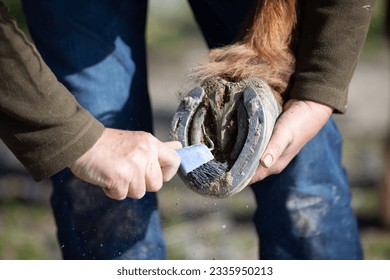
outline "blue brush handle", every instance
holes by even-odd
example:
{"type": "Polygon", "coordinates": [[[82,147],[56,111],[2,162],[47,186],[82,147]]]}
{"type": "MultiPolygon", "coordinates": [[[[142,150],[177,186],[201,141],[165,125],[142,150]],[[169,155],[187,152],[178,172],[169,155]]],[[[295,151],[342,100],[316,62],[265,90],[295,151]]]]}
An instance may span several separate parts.
{"type": "Polygon", "coordinates": [[[208,162],[214,159],[214,157],[207,146],[203,144],[196,144],[194,145],[185,147],[177,150],[177,152],[179,155],[181,159],[181,163],[180,168],[183,173],[186,174],[190,173],[190,172],[208,162]]]}

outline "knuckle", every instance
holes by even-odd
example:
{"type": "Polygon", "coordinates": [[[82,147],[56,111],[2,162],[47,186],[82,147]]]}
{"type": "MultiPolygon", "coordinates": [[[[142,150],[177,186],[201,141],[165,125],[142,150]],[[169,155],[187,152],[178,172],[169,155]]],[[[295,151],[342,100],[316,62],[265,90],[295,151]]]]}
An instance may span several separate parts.
{"type": "Polygon", "coordinates": [[[144,189],[143,191],[132,191],[128,193],[128,196],[135,199],[140,199],[144,197],[146,193],[144,189]]]}
{"type": "Polygon", "coordinates": [[[125,189],[118,186],[120,185],[111,185],[104,188],[103,189],[103,190],[107,196],[113,199],[118,200],[123,200],[127,197],[127,193],[124,191],[122,190],[125,189]]]}
{"type": "Polygon", "coordinates": [[[141,131],[143,139],[143,141],[141,143],[145,145],[146,146],[147,146],[156,142],[156,139],[151,133],[147,132],[141,131]]]}
{"type": "Polygon", "coordinates": [[[147,158],[154,154],[157,154],[157,142],[158,140],[151,134],[147,132],[140,132],[144,135],[143,136],[140,141],[138,141],[136,149],[134,154],[132,155],[137,158],[138,158],[138,160],[141,158],[147,158]]]}
{"type": "Polygon", "coordinates": [[[153,184],[150,184],[147,188],[148,191],[153,192],[157,192],[162,188],[163,184],[162,182],[153,182],[153,184]]]}
{"type": "Polygon", "coordinates": [[[142,183],[138,181],[133,181],[128,185],[127,192],[127,196],[132,198],[135,199],[139,199],[143,198],[146,192],[145,183],[142,183]]]}

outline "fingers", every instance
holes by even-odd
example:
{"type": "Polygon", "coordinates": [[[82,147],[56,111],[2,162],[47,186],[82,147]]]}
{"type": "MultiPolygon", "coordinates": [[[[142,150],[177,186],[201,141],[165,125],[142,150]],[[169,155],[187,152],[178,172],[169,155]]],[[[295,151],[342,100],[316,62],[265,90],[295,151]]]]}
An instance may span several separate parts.
{"type": "Polygon", "coordinates": [[[164,182],[168,181],[175,175],[180,164],[180,159],[175,150],[181,147],[180,142],[174,141],[165,143],[161,142],[154,138],[147,146],[142,149],[139,149],[139,153],[134,154],[129,158],[132,176],[128,186],[127,196],[132,198],[139,199],[145,195],[146,191],[151,192],[158,192],[162,187],[164,182]]]}
{"type": "Polygon", "coordinates": [[[277,121],[274,128],[271,138],[261,158],[260,163],[250,183],[259,181],[272,174],[277,174],[281,172],[299,152],[306,143],[312,139],[325,124],[332,113],[332,108],[325,105],[310,101],[289,100],[284,107],[284,111],[277,121]]]}
{"type": "Polygon", "coordinates": [[[180,159],[175,150],[181,147],[180,142],[176,141],[168,142],[164,143],[157,140],[148,147],[148,156],[141,157],[133,162],[137,163],[133,165],[139,167],[135,173],[129,187],[128,196],[137,199],[141,198],[145,195],[146,191],[151,192],[157,192],[162,188],[163,182],[167,182],[175,175],[180,164],[180,159]]]}
{"type": "Polygon", "coordinates": [[[262,157],[258,168],[250,182],[253,183],[262,180],[268,176],[272,174],[276,174],[281,172],[288,163],[289,162],[281,161],[281,159],[286,151],[293,141],[293,134],[287,129],[283,126],[277,124],[274,129],[273,134],[264,152],[262,157]]]}
{"type": "Polygon", "coordinates": [[[162,171],[160,167],[160,165],[157,159],[151,159],[147,164],[145,172],[144,170],[145,176],[145,187],[147,191],[151,192],[155,192],[159,191],[162,187],[163,183],[163,178],[162,171]]]}
{"type": "Polygon", "coordinates": [[[124,180],[118,179],[114,181],[108,182],[106,184],[102,185],[101,186],[106,196],[116,200],[123,200],[128,197],[129,197],[129,187],[128,182],[125,177],[124,180]]]}
{"type": "Polygon", "coordinates": [[[125,186],[122,187],[118,186],[116,187],[102,187],[102,189],[107,197],[109,197],[116,200],[123,200],[128,197],[128,191],[127,193],[128,188],[125,186]]]}
{"type": "Polygon", "coordinates": [[[157,191],[162,187],[156,187],[155,182],[146,182],[146,178],[143,172],[137,168],[133,168],[133,169],[122,172],[118,172],[116,176],[117,178],[121,177],[123,180],[118,179],[110,185],[103,186],[102,188],[105,194],[109,197],[116,200],[123,200],[128,197],[135,199],[141,199],[146,193],[147,187],[147,183],[155,187],[150,187],[151,191],[155,189],[157,191]]]}
{"type": "MultiPolygon", "coordinates": [[[[141,145],[137,152],[132,154],[128,159],[129,164],[127,168],[125,176],[131,176],[126,187],[127,191],[125,194],[120,190],[112,188],[108,191],[105,187],[105,191],[108,196],[115,199],[122,199],[129,197],[136,199],[142,198],[146,192],[158,192],[162,187],[164,182],[168,181],[175,175],[180,164],[180,159],[175,150],[181,147],[181,143],[176,141],[164,143],[153,138],[153,140],[145,146],[141,145]]],[[[144,145],[147,139],[144,139],[144,145]]]]}
{"type": "Polygon", "coordinates": [[[167,142],[159,144],[159,151],[158,160],[160,165],[164,183],[170,180],[171,180],[176,173],[180,165],[180,158],[176,152],[176,150],[182,147],[181,143],[177,141],[170,141],[172,142],[167,142]]]}
{"type": "Polygon", "coordinates": [[[275,163],[279,160],[283,153],[293,141],[293,136],[291,132],[287,130],[280,126],[276,126],[273,134],[264,152],[260,162],[262,166],[268,169],[272,168],[275,163]]]}

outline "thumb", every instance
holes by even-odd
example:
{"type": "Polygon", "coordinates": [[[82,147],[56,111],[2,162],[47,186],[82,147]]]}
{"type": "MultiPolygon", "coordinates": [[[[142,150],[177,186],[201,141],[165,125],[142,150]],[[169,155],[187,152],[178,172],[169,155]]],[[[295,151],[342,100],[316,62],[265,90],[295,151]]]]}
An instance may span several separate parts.
{"type": "Polygon", "coordinates": [[[290,145],[293,141],[293,134],[287,129],[282,125],[278,125],[278,122],[275,126],[273,133],[269,142],[261,158],[260,162],[262,166],[269,169],[277,162],[284,152],[290,145]]]}
{"type": "Polygon", "coordinates": [[[253,177],[251,178],[250,183],[251,184],[261,180],[272,174],[275,174],[279,172],[278,165],[280,165],[278,162],[287,148],[291,145],[292,141],[292,134],[282,126],[278,126],[276,123],[273,133],[269,142],[260,160],[260,163],[253,177]]]}

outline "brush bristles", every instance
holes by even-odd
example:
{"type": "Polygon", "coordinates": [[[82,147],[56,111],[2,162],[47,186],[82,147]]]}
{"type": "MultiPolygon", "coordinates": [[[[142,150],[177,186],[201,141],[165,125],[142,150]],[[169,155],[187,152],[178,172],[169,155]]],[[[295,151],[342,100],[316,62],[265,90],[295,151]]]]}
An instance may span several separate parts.
{"type": "Polygon", "coordinates": [[[212,160],[190,172],[186,175],[187,180],[195,187],[198,188],[202,188],[206,187],[211,183],[226,173],[228,169],[228,165],[225,161],[225,163],[223,163],[213,160],[212,160]]]}

